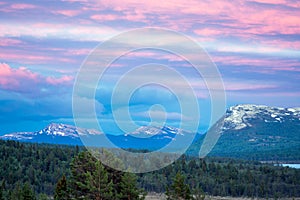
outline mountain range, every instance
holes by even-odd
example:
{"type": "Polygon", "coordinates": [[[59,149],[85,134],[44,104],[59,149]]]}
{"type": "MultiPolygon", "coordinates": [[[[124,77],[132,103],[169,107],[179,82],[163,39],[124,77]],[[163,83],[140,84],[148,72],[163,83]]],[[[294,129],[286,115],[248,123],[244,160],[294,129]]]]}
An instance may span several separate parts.
{"type": "Polygon", "coordinates": [[[79,145],[83,145],[103,147],[115,147],[108,142],[103,142],[107,137],[115,146],[126,149],[130,148],[135,149],[146,149],[151,151],[159,149],[163,147],[169,143],[173,140],[178,139],[178,137],[184,137],[190,133],[181,129],[176,128],[167,126],[162,127],[146,126],[142,126],[137,129],[133,132],[122,135],[112,135],[103,133],[93,129],[89,129],[79,128],[75,126],[65,124],[57,123],[52,123],[43,129],[35,132],[19,132],[7,134],[0,136],[0,139],[7,140],[15,140],[25,142],[47,143],[56,144],[79,145]]]}
{"type": "MultiPolygon", "coordinates": [[[[230,107],[219,121],[208,130],[206,134],[196,134],[194,141],[186,153],[193,155],[199,155],[202,146],[211,143],[208,155],[212,156],[231,157],[259,160],[278,160],[295,161],[300,162],[300,108],[284,108],[255,105],[245,104],[247,105],[238,105],[230,107]]],[[[69,125],[52,123],[40,131],[32,132],[21,132],[6,134],[0,137],[0,139],[9,140],[15,140],[27,142],[49,143],[58,144],[83,145],[83,141],[101,141],[106,136],[110,141],[119,147],[124,148],[155,150],[163,147],[174,140],[183,140],[192,134],[187,131],[169,126],[159,127],[142,126],[133,132],[122,135],[105,135],[97,130],[80,128],[69,125]]],[[[110,143],[101,143],[101,146],[110,147],[110,143]]],[[[92,145],[98,146],[96,142],[92,145]]]]}

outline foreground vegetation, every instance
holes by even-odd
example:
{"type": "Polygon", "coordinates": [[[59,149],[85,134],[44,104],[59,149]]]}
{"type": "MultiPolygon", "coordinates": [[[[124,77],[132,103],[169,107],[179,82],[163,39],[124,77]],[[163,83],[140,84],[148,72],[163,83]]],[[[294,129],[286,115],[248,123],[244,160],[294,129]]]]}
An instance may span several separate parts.
{"type": "MultiPolygon", "coordinates": [[[[252,161],[245,161],[221,158],[211,158],[201,159],[184,156],[173,164],[158,171],[135,175],[128,173],[124,173],[113,170],[103,165],[93,157],[83,148],[72,146],[65,146],[42,144],[29,144],[12,141],[0,141],[0,179],[1,183],[0,194],[0,200],[5,199],[47,199],[51,198],[60,199],[144,199],[145,192],[150,192],[165,193],[169,199],[193,199],[191,198],[203,199],[205,195],[241,197],[260,197],[269,198],[300,197],[300,170],[275,166],[252,161]]],[[[116,159],[115,162],[121,162],[116,159]]]]}

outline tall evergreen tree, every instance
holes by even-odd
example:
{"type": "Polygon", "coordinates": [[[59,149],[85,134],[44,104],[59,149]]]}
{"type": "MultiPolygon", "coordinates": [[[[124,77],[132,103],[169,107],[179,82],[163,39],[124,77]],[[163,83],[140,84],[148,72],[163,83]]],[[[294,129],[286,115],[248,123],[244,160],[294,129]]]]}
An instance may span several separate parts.
{"type": "Polygon", "coordinates": [[[175,177],[171,186],[169,187],[167,187],[166,192],[167,200],[188,200],[192,199],[192,197],[189,185],[185,184],[185,180],[184,176],[180,173],[178,172],[175,177]]]}
{"type": "Polygon", "coordinates": [[[64,174],[61,179],[58,182],[55,189],[54,200],[66,200],[70,199],[69,194],[68,186],[67,184],[67,180],[64,174]]]}
{"type": "Polygon", "coordinates": [[[114,199],[113,188],[112,181],[108,179],[108,173],[102,163],[96,159],[88,152],[82,152],[71,162],[72,182],[71,189],[76,199],[85,199],[106,200],[114,199]]]}
{"type": "MultiPolygon", "coordinates": [[[[39,194],[38,199],[39,200],[50,200],[50,196],[49,198],[46,194],[42,193],[43,194],[39,194]]],[[[51,197],[51,199],[52,199],[52,198],[51,197]]]]}
{"type": "Polygon", "coordinates": [[[130,173],[124,173],[121,180],[120,185],[120,193],[117,195],[118,199],[123,200],[144,200],[145,198],[146,193],[137,187],[137,178],[134,174],[130,173]]]}
{"type": "Polygon", "coordinates": [[[27,183],[25,183],[22,189],[22,193],[21,194],[22,196],[21,200],[36,200],[36,197],[34,192],[30,185],[27,183]]]}
{"type": "Polygon", "coordinates": [[[9,199],[13,200],[18,199],[22,200],[23,198],[23,194],[21,193],[23,193],[22,189],[19,182],[18,184],[17,182],[17,184],[13,190],[8,197],[9,199]]]}
{"type": "Polygon", "coordinates": [[[108,180],[108,173],[100,161],[96,161],[95,166],[95,171],[88,171],[86,174],[86,185],[89,189],[89,194],[86,195],[91,199],[99,200],[103,200],[107,199],[108,200],[112,199],[114,195],[113,192],[113,187],[112,180],[108,180]]]}
{"type": "Polygon", "coordinates": [[[4,198],[5,194],[4,196],[5,190],[5,181],[3,180],[0,187],[0,200],[5,200],[5,196],[4,198]]]}

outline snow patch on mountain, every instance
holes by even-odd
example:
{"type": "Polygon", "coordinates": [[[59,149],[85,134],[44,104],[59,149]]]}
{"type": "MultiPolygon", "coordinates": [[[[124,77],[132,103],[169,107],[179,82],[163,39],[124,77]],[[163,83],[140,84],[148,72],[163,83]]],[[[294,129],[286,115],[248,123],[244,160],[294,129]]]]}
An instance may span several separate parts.
{"type": "Polygon", "coordinates": [[[6,134],[2,136],[0,136],[0,139],[18,140],[28,140],[33,139],[34,135],[32,132],[17,132],[19,133],[14,133],[6,134]]]}
{"type": "Polygon", "coordinates": [[[39,131],[33,132],[19,132],[7,134],[0,136],[0,139],[24,140],[31,140],[38,136],[42,136],[55,137],[67,137],[71,138],[78,139],[82,136],[87,135],[97,135],[104,134],[96,130],[79,128],[71,125],[63,124],[52,123],[43,129],[39,131]]]}
{"type": "Polygon", "coordinates": [[[145,137],[150,137],[156,135],[161,135],[165,137],[165,138],[169,138],[173,135],[184,135],[184,131],[181,129],[168,126],[159,127],[153,126],[142,126],[130,133],[124,135],[126,136],[131,135],[131,136],[144,138],[145,137]]]}
{"type": "Polygon", "coordinates": [[[283,123],[286,120],[300,120],[300,108],[289,108],[271,107],[263,105],[258,105],[246,104],[244,105],[238,105],[230,107],[226,112],[224,122],[223,130],[233,129],[235,130],[239,130],[248,127],[252,127],[251,122],[250,124],[251,119],[261,119],[268,123],[273,122],[283,123]]]}

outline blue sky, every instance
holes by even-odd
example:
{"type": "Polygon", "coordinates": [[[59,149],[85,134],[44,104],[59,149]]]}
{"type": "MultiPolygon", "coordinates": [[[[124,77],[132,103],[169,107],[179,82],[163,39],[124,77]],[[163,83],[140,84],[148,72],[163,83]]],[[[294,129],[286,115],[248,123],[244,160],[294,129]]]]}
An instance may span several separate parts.
{"type": "MultiPolygon", "coordinates": [[[[285,107],[300,107],[300,6],[297,1],[287,0],[233,0],[201,1],[193,0],[186,2],[176,0],[159,2],[143,1],[87,0],[17,1],[2,1],[0,3],[0,134],[16,131],[36,131],[51,122],[59,122],[73,124],[72,105],[72,93],[74,81],[82,63],[88,54],[100,43],[122,32],[137,28],[149,27],[166,28],[182,33],[194,39],[206,50],[218,68],[223,79],[227,97],[227,106],[238,104],[251,103],[285,107]]],[[[203,85],[203,80],[197,77],[191,66],[183,60],[164,52],[148,50],[127,55],[117,60],[107,74],[109,82],[116,79],[130,67],[147,63],[159,63],[172,66],[186,76],[194,84],[201,111],[201,130],[207,127],[210,101],[207,89],[203,85]]],[[[146,87],[136,91],[132,97],[129,107],[134,121],[143,126],[149,122],[148,109],[155,104],[162,104],[169,117],[168,124],[176,126],[181,116],[175,96],[164,88],[158,87],[146,87]]],[[[97,115],[111,132],[118,132],[117,128],[111,128],[112,118],[110,106],[111,89],[108,83],[98,87],[96,95],[97,115]]],[[[158,109],[154,114],[158,119],[162,111],[158,109]]]]}

